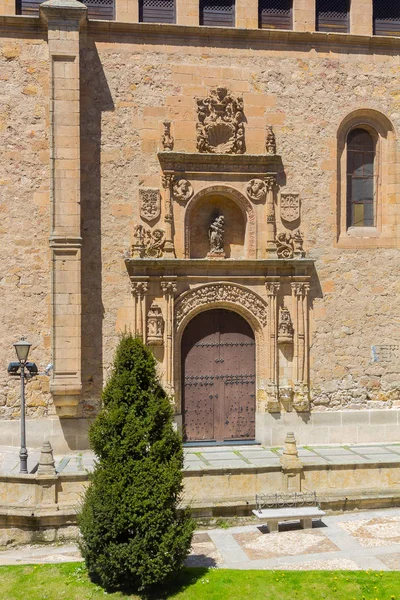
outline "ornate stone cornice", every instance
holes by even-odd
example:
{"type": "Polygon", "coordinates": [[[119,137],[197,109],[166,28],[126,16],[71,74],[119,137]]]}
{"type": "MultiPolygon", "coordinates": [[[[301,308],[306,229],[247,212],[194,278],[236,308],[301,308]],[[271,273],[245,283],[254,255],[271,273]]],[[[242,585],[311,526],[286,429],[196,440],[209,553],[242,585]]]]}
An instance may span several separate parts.
{"type": "Polygon", "coordinates": [[[164,172],[182,174],[183,172],[187,173],[222,172],[227,170],[234,172],[237,170],[241,173],[264,176],[267,172],[274,174],[281,163],[281,157],[277,155],[230,154],[204,153],[166,152],[159,152],[158,157],[162,168],[164,172]]]}

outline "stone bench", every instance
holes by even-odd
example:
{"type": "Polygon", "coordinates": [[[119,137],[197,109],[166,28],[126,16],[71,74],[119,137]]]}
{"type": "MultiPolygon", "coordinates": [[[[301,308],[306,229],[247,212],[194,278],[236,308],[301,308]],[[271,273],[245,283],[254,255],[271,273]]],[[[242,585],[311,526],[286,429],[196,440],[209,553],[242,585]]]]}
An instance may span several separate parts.
{"type": "Polygon", "coordinates": [[[315,492],[306,493],[296,492],[283,494],[262,494],[256,496],[256,509],[251,512],[260,519],[266,520],[269,532],[275,532],[279,531],[279,522],[298,520],[303,528],[312,528],[312,519],[321,519],[326,513],[320,507],[315,492]]]}

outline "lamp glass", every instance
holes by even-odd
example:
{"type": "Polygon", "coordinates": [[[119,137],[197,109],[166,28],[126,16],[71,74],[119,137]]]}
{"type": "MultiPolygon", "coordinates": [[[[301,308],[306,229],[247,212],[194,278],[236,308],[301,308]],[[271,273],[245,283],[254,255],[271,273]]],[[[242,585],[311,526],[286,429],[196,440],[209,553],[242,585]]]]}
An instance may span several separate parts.
{"type": "Polygon", "coordinates": [[[30,348],[32,344],[27,341],[23,338],[20,338],[22,339],[18,342],[14,344],[14,348],[15,348],[18,359],[21,363],[25,363],[27,360],[29,353],[30,348]]]}

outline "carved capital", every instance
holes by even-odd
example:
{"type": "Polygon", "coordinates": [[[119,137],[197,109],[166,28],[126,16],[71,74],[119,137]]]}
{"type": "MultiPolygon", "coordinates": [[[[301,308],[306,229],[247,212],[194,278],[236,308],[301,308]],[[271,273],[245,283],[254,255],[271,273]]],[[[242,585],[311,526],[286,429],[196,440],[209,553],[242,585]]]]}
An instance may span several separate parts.
{"type": "Polygon", "coordinates": [[[171,190],[171,187],[174,180],[174,178],[173,174],[169,173],[164,173],[162,176],[162,185],[165,190],[171,190]]]}
{"type": "Polygon", "coordinates": [[[164,295],[168,295],[173,296],[177,291],[177,285],[175,282],[167,281],[162,281],[160,285],[161,285],[161,289],[164,295]]]}
{"type": "Polygon", "coordinates": [[[146,282],[132,282],[131,285],[131,290],[133,295],[138,298],[142,298],[146,295],[149,290],[149,284],[146,282]]]}
{"type": "Polygon", "coordinates": [[[266,284],[267,295],[270,297],[275,297],[278,295],[280,287],[280,283],[278,282],[273,282],[267,281],[266,284]]]}
{"type": "Polygon", "coordinates": [[[274,174],[267,174],[264,179],[267,191],[270,192],[270,191],[274,191],[277,186],[277,182],[276,175],[274,174]]]}
{"type": "Polygon", "coordinates": [[[290,284],[292,285],[291,286],[295,296],[299,298],[303,298],[307,297],[310,289],[310,287],[309,283],[305,282],[294,282],[290,284]]]}

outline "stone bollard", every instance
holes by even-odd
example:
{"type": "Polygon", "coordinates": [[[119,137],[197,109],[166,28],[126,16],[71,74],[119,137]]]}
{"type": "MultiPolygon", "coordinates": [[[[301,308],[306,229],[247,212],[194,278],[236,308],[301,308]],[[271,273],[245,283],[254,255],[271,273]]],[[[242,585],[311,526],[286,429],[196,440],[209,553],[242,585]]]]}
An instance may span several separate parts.
{"type": "Polygon", "coordinates": [[[49,441],[45,441],[42,446],[41,451],[37,473],[38,475],[55,476],[56,474],[55,463],[53,455],[53,450],[51,445],[49,441]]]}
{"type": "Polygon", "coordinates": [[[282,484],[282,489],[285,491],[293,491],[301,492],[301,484],[303,465],[298,455],[296,440],[293,432],[288,432],[286,437],[284,450],[280,459],[280,463],[282,468],[282,475],[283,479],[282,484]]]}
{"type": "Polygon", "coordinates": [[[49,441],[45,441],[42,446],[38,469],[36,475],[36,516],[40,516],[41,512],[51,509],[53,511],[57,502],[57,489],[58,475],[56,472],[52,446],[49,441]]]}

